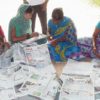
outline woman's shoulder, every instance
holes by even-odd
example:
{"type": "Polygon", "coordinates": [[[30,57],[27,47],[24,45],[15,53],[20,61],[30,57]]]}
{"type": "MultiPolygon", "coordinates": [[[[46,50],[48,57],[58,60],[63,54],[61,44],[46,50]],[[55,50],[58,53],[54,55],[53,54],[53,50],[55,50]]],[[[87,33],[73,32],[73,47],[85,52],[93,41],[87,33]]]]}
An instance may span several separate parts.
{"type": "Polygon", "coordinates": [[[52,19],[49,19],[48,23],[52,23],[52,19]]]}
{"type": "Polygon", "coordinates": [[[64,16],[64,20],[67,22],[72,22],[72,19],[66,16],[64,16]]]}
{"type": "Polygon", "coordinates": [[[14,16],[13,18],[10,19],[10,22],[12,22],[16,20],[14,16]]]}
{"type": "Polygon", "coordinates": [[[64,26],[65,25],[71,23],[71,19],[68,17],[64,16],[63,20],[60,22],[60,25],[64,26]]]}
{"type": "Polygon", "coordinates": [[[97,29],[100,29],[100,21],[99,21],[96,26],[97,29]]]}
{"type": "Polygon", "coordinates": [[[15,27],[15,23],[17,22],[17,19],[14,17],[10,19],[9,24],[10,25],[12,26],[13,24],[15,27]]]}
{"type": "Polygon", "coordinates": [[[53,25],[52,19],[51,18],[48,22],[48,26],[49,26],[53,25]]]}

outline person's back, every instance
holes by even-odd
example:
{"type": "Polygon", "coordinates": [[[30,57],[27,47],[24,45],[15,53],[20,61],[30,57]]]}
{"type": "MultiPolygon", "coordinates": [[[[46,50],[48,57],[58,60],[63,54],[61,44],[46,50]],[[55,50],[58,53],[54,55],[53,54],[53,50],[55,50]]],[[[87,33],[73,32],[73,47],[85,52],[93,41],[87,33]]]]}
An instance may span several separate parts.
{"type": "Polygon", "coordinates": [[[27,4],[24,4],[20,6],[18,10],[18,12],[16,16],[12,18],[9,24],[9,35],[8,33],[9,42],[12,44],[22,41],[26,40],[27,39],[31,38],[35,36],[39,36],[37,35],[39,34],[32,32],[31,24],[32,25],[31,19],[33,11],[32,7],[31,6],[27,4]]]}

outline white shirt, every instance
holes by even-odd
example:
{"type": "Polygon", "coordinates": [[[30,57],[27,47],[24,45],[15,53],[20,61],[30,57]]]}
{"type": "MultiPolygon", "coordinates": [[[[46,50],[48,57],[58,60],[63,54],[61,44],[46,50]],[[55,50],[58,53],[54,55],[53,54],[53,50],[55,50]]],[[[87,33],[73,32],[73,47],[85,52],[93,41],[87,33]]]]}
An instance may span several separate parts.
{"type": "Polygon", "coordinates": [[[29,4],[33,6],[38,5],[40,5],[44,3],[46,1],[44,0],[28,0],[29,4]]]}

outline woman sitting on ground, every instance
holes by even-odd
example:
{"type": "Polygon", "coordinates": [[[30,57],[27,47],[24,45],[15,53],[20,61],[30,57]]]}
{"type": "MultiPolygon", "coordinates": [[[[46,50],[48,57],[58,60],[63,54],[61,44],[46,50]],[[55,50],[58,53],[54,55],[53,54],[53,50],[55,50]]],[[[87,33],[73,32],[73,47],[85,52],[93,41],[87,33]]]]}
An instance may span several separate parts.
{"type": "Polygon", "coordinates": [[[100,58],[100,21],[97,25],[93,34],[93,38],[83,38],[78,40],[78,43],[80,47],[82,52],[85,57],[86,58],[90,59],[90,60],[94,58],[100,58]]]}
{"type": "Polygon", "coordinates": [[[11,20],[9,24],[9,37],[8,35],[10,43],[13,44],[18,42],[23,41],[30,38],[35,37],[39,36],[38,35],[38,33],[34,32],[32,32],[32,22],[31,21],[32,15],[34,12],[31,6],[27,4],[24,4],[19,7],[17,15],[13,18],[11,20]]]}

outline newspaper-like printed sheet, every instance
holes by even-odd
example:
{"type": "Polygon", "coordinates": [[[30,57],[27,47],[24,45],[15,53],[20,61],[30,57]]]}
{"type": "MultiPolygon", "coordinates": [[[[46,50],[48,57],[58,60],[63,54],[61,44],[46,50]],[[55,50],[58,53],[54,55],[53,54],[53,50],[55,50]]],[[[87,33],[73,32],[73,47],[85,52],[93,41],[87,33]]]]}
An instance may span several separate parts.
{"type": "Polygon", "coordinates": [[[52,74],[53,75],[48,74],[44,75],[40,75],[35,73],[31,75],[30,78],[29,77],[27,81],[25,81],[25,82],[19,90],[22,92],[26,93],[28,90],[28,93],[30,96],[37,97],[41,99],[46,100],[47,98],[47,97],[49,98],[47,99],[52,98],[51,100],[53,99],[57,91],[57,89],[59,85],[59,84],[56,80],[55,73],[54,75],[52,74]]]}
{"type": "Polygon", "coordinates": [[[46,44],[41,45],[27,47],[24,47],[25,56],[26,60],[27,63],[34,66],[35,67],[42,68],[40,67],[49,66],[47,65],[51,64],[50,56],[49,53],[48,48],[46,44]]]}
{"type": "MultiPolygon", "coordinates": [[[[19,97],[24,95],[26,94],[21,94],[23,93],[19,92],[18,88],[20,88],[23,84],[26,79],[27,81],[27,79],[32,73],[36,71],[36,69],[32,67],[31,69],[30,66],[26,65],[18,64],[11,66],[5,70],[3,68],[2,72],[0,69],[0,97],[2,98],[4,94],[5,96],[6,97],[2,99],[4,100],[11,100],[12,97],[13,99],[17,97],[19,97]]],[[[1,98],[0,100],[2,100],[1,98]]]]}
{"type": "Polygon", "coordinates": [[[62,76],[64,80],[63,82],[64,82],[62,87],[60,96],[60,100],[94,100],[94,92],[93,83],[90,76],[88,75],[83,75],[69,74],[64,75],[66,74],[62,75],[62,76]]]}
{"type": "Polygon", "coordinates": [[[60,77],[63,82],[63,83],[60,94],[60,99],[58,100],[94,100],[94,86],[93,81],[91,77],[92,77],[93,68],[93,64],[90,62],[79,62],[71,60],[69,60],[67,64],[67,66],[66,64],[62,73],[61,77],[60,77]]]}
{"type": "Polygon", "coordinates": [[[99,60],[99,65],[97,61],[97,63],[95,63],[93,71],[93,76],[92,76],[94,80],[94,88],[95,96],[95,100],[100,100],[100,64],[99,66],[100,62],[99,60]]]}

